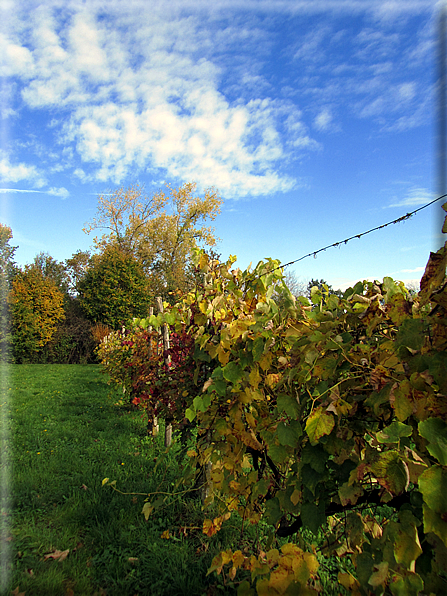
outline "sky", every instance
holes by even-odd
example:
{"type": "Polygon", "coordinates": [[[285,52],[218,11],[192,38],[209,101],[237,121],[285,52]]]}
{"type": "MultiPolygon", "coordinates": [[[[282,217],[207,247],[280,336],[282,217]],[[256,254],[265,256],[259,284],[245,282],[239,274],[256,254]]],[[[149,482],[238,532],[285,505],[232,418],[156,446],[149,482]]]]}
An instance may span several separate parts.
{"type": "MultiPolygon", "coordinates": [[[[234,254],[241,269],[269,257],[286,263],[395,219],[429,202],[437,196],[436,133],[437,22],[440,4],[432,0],[198,0],[43,0],[2,0],[0,13],[0,222],[12,227],[16,262],[22,267],[43,250],[60,262],[92,246],[93,238],[81,230],[96,215],[97,195],[140,183],[150,197],[167,183],[175,187],[196,181],[199,194],[214,186],[224,201],[221,213],[213,223],[222,260],[234,254]]],[[[431,251],[439,248],[440,201],[407,220],[330,249],[288,267],[301,282],[323,278],[335,288],[344,289],[360,280],[391,278],[418,284],[431,251]]]]}

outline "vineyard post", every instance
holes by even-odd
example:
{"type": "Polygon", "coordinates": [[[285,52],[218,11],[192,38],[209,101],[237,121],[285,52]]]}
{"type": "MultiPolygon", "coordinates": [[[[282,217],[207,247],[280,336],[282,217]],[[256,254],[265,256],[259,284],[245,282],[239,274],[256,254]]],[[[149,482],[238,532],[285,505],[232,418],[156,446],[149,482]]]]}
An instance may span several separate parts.
{"type": "MultiPolygon", "coordinates": [[[[168,351],[170,347],[169,336],[169,330],[167,324],[163,324],[163,344],[164,354],[168,351]]],[[[165,447],[170,447],[172,440],[172,424],[166,420],[165,431],[165,447]]],[[[164,312],[163,302],[161,296],[156,298],[158,308],[160,313],[164,312]]],[[[169,355],[165,357],[165,364],[168,368],[171,360],[169,355]]]]}
{"type": "MultiPolygon", "coordinates": [[[[151,422],[148,419],[148,425],[147,434],[152,434],[154,437],[158,435],[159,429],[158,421],[157,416],[154,416],[151,422]]],[[[149,360],[152,354],[152,350],[151,339],[149,342],[148,355],[149,360]]],[[[152,316],[154,313],[154,308],[150,306],[149,311],[149,316],[152,316]]],[[[148,326],[148,330],[150,334],[152,331],[152,326],[148,326]]]]}

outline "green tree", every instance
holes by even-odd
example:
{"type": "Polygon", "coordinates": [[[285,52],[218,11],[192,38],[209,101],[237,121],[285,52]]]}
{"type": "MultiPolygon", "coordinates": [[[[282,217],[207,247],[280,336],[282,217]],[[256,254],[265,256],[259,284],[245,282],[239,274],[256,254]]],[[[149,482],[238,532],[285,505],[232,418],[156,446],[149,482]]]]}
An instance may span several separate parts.
{"type": "Polygon", "coordinates": [[[66,266],[63,262],[59,262],[46,252],[40,252],[35,257],[31,266],[33,268],[41,272],[42,276],[46,279],[54,281],[55,285],[61,290],[63,294],[68,295],[69,285],[69,278],[67,272],[66,266]]]}
{"type": "Polygon", "coordinates": [[[341,297],[344,293],[340,290],[334,290],[331,285],[326,282],[326,281],[322,279],[318,280],[312,279],[307,283],[306,297],[311,298],[311,293],[312,287],[316,287],[320,290],[325,290],[329,295],[333,294],[341,297]]]}
{"type": "Polygon", "coordinates": [[[91,253],[88,251],[83,251],[79,250],[65,261],[65,269],[68,280],[68,288],[70,295],[75,296],[78,294],[77,288],[80,282],[85,275],[91,264],[91,253]]]}
{"type": "Polygon", "coordinates": [[[11,306],[14,356],[17,362],[35,361],[43,347],[51,341],[57,329],[58,325],[65,317],[63,305],[64,295],[51,278],[45,278],[39,269],[31,265],[27,265],[24,270],[17,273],[12,282],[12,287],[8,300],[11,306]]]}
{"type": "Polygon", "coordinates": [[[146,314],[150,301],[145,274],[141,265],[132,254],[124,252],[115,244],[105,248],[104,253],[93,256],[89,267],[77,286],[81,308],[88,319],[94,323],[102,323],[116,330],[134,317],[140,317],[146,314]]]}
{"type": "Polygon", "coordinates": [[[10,311],[7,298],[11,288],[12,281],[17,271],[17,268],[14,261],[14,254],[17,248],[10,245],[13,236],[11,228],[3,224],[0,224],[0,354],[2,358],[8,358],[11,341],[10,316],[10,311]]]}
{"type": "Polygon", "coordinates": [[[167,296],[169,292],[178,289],[186,290],[191,284],[189,269],[193,249],[197,247],[208,248],[215,246],[216,240],[213,228],[205,225],[207,220],[214,220],[219,213],[222,200],[214,188],[206,189],[203,197],[195,196],[196,183],[185,183],[178,190],[167,185],[167,193],[160,191],[151,197],[146,196],[142,187],[136,185],[127,189],[121,188],[114,192],[99,196],[97,216],[83,229],[87,234],[96,229],[107,230],[100,238],[94,237],[94,246],[101,254],[108,246],[116,245],[123,253],[132,254],[142,266],[147,277],[152,295],[167,296]]]}

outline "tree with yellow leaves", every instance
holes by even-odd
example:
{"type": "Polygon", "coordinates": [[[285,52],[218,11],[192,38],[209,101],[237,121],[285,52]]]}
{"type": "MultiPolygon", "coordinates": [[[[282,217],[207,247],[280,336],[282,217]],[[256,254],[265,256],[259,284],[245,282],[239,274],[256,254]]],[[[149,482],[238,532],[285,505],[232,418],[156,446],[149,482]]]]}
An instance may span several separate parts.
{"type": "Polygon", "coordinates": [[[149,197],[145,195],[143,187],[136,185],[99,196],[97,216],[84,227],[84,232],[89,233],[97,229],[106,231],[102,236],[94,238],[94,246],[101,254],[108,246],[115,245],[125,254],[132,254],[143,267],[152,295],[165,295],[170,291],[187,288],[191,280],[188,268],[193,248],[199,246],[205,249],[216,245],[216,239],[213,228],[205,225],[207,220],[214,220],[219,213],[222,200],[214,188],[205,189],[203,197],[195,195],[197,185],[193,182],[184,184],[176,189],[166,184],[166,192],[160,191],[149,197]]]}
{"type": "Polygon", "coordinates": [[[45,277],[37,266],[27,265],[24,271],[19,271],[12,282],[12,288],[8,298],[11,308],[12,315],[13,347],[16,362],[33,360],[43,347],[51,341],[55,333],[59,323],[63,321],[65,317],[63,305],[64,294],[57,286],[54,280],[45,277]]]}

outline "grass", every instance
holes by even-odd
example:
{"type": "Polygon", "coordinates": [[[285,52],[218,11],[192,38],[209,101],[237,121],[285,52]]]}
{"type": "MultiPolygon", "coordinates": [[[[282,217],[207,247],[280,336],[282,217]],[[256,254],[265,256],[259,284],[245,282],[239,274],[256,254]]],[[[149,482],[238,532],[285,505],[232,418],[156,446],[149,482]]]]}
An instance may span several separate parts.
{"type": "Polygon", "coordinates": [[[218,537],[206,538],[199,529],[187,531],[187,536],[179,535],[178,526],[202,527],[203,519],[200,502],[191,499],[176,503],[146,520],[142,514],[144,496],[121,495],[101,482],[106,477],[117,481],[117,488],[125,492],[146,493],[158,490],[170,490],[179,475],[175,446],[154,472],[156,458],[165,452],[162,434],[156,439],[146,436],[146,422],[140,413],[116,407],[108,396],[109,389],[97,365],[17,365],[10,367],[10,375],[1,397],[2,408],[9,407],[12,450],[11,512],[9,541],[12,546],[11,579],[5,595],[17,588],[19,592],[34,596],[83,595],[132,596],[136,594],[167,595],[199,595],[214,592],[212,576],[205,578],[213,557],[227,542],[234,539],[231,528],[218,537]],[[45,558],[47,554],[70,549],[65,560],[45,558]],[[167,528],[175,534],[169,540],[160,537],[167,528]]]}
{"type": "MultiPolygon", "coordinates": [[[[204,515],[199,501],[191,498],[174,501],[146,521],[142,513],[145,495],[156,490],[171,491],[180,474],[178,449],[175,445],[167,453],[164,447],[162,427],[158,438],[146,437],[146,419],[139,412],[115,406],[104,377],[97,365],[10,365],[8,377],[4,378],[0,406],[9,410],[11,448],[3,451],[2,457],[9,454],[13,474],[9,488],[13,499],[7,511],[3,502],[2,516],[9,520],[8,544],[11,550],[9,586],[1,595],[22,594],[29,596],[157,596],[234,594],[234,588],[224,586],[221,577],[206,574],[213,557],[224,548],[255,548],[260,536],[264,541],[268,529],[265,524],[246,528],[242,537],[237,517],[233,516],[216,536],[209,538],[201,532],[204,515]],[[124,495],[101,483],[105,477],[117,481],[116,487],[124,492],[143,493],[143,495],[124,495]],[[169,528],[172,538],[162,538],[163,532],[169,528]],[[67,550],[69,554],[64,558],[57,555],[67,550]],[[187,526],[186,535],[178,530],[187,526]]],[[[323,594],[341,594],[329,576],[323,594]]]]}

